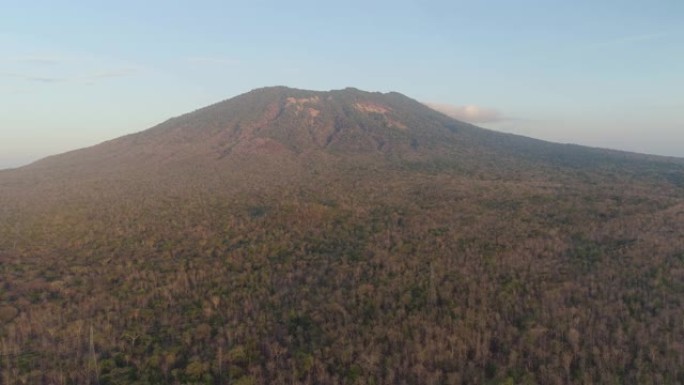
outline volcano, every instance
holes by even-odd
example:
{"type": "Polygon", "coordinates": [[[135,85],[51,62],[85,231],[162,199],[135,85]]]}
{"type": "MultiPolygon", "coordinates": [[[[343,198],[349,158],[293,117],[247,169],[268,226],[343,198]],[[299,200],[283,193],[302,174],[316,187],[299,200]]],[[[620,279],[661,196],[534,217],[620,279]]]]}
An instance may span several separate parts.
{"type": "Polygon", "coordinates": [[[684,291],[684,160],[548,142],[484,129],[448,117],[399,93],[371,93],[352,88],[323,92],[269,86],[169,120],[147,130],[87,148],[47,158],[18,169],[0,171],[0,383],[113,384],[341,384],[602,383],[683,382],[684,291]]]}
{"type": "Polygon", "coordinates": [[[649,168],[660,168],[665,176],[679,172],[683,160],[553,143],[484,129],[448,117],[399,93],[371,93],[352,88],[326,92],[300,90],[283,87],[270,87],[256,90],[169,120],[145,131],[109,141],[93,147],[47,158],[27,167],[19,173],[37,173],[42,179],[51,177],[90,178],[144,174],[187,173],[188,169],[207,168],[219,173],[244,169],[258,173],[273,171],[278,174],[296,169],[308,169],[317,164],[361,163],[367,165],[428,168],[435,165],[506,178],[515,173],[527,173],[549,168],[599,170],[618,169],[622,172],[645,172],[649,168]]]}

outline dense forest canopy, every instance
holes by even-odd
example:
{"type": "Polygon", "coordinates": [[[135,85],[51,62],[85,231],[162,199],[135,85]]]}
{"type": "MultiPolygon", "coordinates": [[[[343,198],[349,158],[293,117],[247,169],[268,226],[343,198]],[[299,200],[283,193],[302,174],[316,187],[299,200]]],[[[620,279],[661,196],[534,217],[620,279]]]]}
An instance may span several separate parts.
{"type": "Polygon", "coordinates": [[[0,173],[0,384],[579,384],[684,384],[684,163],[680,160],[556,144],[485,130],[448,118],[400,94],[368,93],[354,89],[314,92],[277,87],[258,90],[173,119],[140,133],[0,173]]]}

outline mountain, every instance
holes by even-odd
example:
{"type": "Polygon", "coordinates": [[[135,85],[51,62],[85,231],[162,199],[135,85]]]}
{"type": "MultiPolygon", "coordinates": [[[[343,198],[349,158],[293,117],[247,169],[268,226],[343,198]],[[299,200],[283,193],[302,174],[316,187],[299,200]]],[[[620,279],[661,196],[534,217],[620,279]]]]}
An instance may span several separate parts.
{"type": "Polygon", "coordinates": [[[185,173],[188,167],[208,167],[222,170],[243,167],[247,164],[257,164],[260,173],[269,164],[310,167],[311,163],[374,162],[404,166],[428,167],[437,163],[472,171],[490,172],[506,178],[509,167],[523,173],[532,168],[557,167],[583,169],[619,167],[626,171],[661,167],[676,174],[680,168],[669,165],[684,163],[681,159],[648,156],[570,145],[563,145],[487,130],[452,119],[398,93],[370,93],[351,88],[327,92],[304,91],[279,86],[259,89],[170,120],[148,130],[106,142],[93,147],[47,158],[19,171],[25,174],[32,172],[42,177],[105,177],[120,173],[185,173]],[[506,170],[499,170],[505,164],[506,170]]]}
{"type": "Polygon", "coordinates": [[[151,129],[0,173],[0,384],[38,383],[83,384],[431,383],[684,383],[681,359],[684,355],[684,285],[684,164],[683,160],[553,143],[487,130],[452,119],[398,93],[371,93],[353,89],[320,92],[274,87],[257,90],[169,120],[151,129]]]}

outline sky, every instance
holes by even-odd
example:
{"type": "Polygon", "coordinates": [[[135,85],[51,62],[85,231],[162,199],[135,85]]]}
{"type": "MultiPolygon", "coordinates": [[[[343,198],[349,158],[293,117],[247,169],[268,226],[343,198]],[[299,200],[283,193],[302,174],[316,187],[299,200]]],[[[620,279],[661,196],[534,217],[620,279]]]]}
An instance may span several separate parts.
{"type": "Polygon", "coordinates": [[[483,127],[547,140],[655,154],[684,157],[684,0],[531,0],[433,1],[429,0],[357,1],[195,1],[0,0],[0,169],[21,166],[39,158],[87,146],[149,128],[164,120],[260,87],[278,85],[317,90],[339,89],[351,86],[369,91],[396,91],[483,127]]]}

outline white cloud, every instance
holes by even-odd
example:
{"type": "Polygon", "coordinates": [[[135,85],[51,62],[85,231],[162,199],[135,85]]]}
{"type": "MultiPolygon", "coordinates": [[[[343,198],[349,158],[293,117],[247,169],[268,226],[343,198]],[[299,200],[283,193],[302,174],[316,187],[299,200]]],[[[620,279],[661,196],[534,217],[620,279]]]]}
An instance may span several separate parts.
{"type": "Polygon", "coordinates": [[[82,79],[90,79],[88,80],[109,78],[122,77],[130,76],[135,74],[139,71],[133,68],[121,68],[123,69],[118,69],[103,71],[89,75],[83,76],[82,79]]]}
{"type": "Polygon", "coordinates": [[[28,64],[47,65],[54,65],[64,63],[70,61],[71,59],[62,56],[50,55],[23,55],[19,56],[5,57],[2,61],[28,64]]]}
{"type": "Polygon", "coordinates": [[[191,57],[186,59],[190,63],[196,64],[213,65],[238,65],[242,63],[239,60],[231,58],[219,57],[191,57]]]}
{"type": "Polygon", "coordinates": [[[609,40],[601,41],[594,44],[589,45],[589,47],[595,47],[599,48],[603,47],[618,46],[641,43],[647,42],[668,37],[668,33],[648,33],[637,35],[632,35],[620,37],[609,40]]]}
{"type": "Polygon", "coordinates": [[[625,42],[636,42],[647,41],[666,37],[669,35],[666,33],[652,33],[648,34],[636,35],[626,36],[619,39],[616,39],[616,41],[625,42]]]}
{"type": "Polygon", "coordinates": [[[50,83],[61,82],[67,80],[66,78],[55,77],[41,76],[32,75],[15,73],[0,73],[0,76],[16,78],[21,79],[26,81],[44,83],[50,83]]]}
{"type": "Polygon", "coordinates": [[[1,76],[16,78],[31,82],[46,83],[73,82],[77,82],[86,81],[91,82],[95,80],[120,77],[131,76],[138,72],[135,68],[123,68],[121,69],[116,69],[97,72],[79,76],[66,77],[46,76],[16,73],[0,73],[1,76]]]}
{"type": "Polygon", "coordinates": [[[495,109],[487,108],[474,105],[466,105],[462,106],[440,103],[424,103],[429,107],[450,117],[470,123],[486,123],[502,121],[507,119],[502,113],[495,109]]]}

